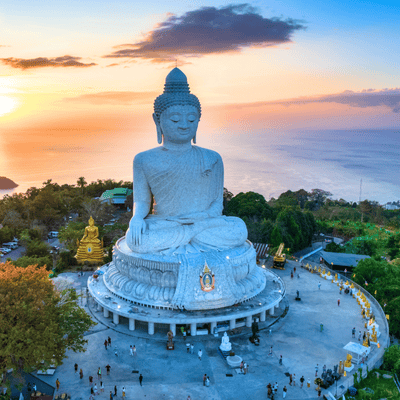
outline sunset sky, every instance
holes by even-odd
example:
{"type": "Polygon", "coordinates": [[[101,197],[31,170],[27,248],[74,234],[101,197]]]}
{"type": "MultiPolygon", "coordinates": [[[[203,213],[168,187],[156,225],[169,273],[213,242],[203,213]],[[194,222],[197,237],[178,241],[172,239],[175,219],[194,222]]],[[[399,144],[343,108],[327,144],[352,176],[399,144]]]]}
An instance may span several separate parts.
{"type": "MultiPolygon", "coordinates": [[[[132,180],[132,159],[136,153],[157,145],[154,125],[151,117],[153,100],[162,91],[166,74],[177,64],[187,76],[191,90],[201,100],[203,115],[199,126],[198,145],[219,151],[225,161],[226,185],[233,192],[256,190],[268,198],[288,189],[320,187],[333,192],[336,198],[357,199],[360,179],[366,183],[365,194],[381,202],[400,199],[400,191],[393,182],[383,188],[379,177],[357,171],[336,182],[331,173],[326,181],[317,173],[300,182],[288,179],[298,163],[303,172],[305,165],[285,151],[289,165],[278,165],[282,160],[271,146],[291,145],[304,131],[351,130],[373,150],[374,142],[363,137],[363,130],[392,130],[388,147],[397,153],[400,121],[400,8],[397,1],[306,1],[294,0],[244,3],[228,1],[120,1],[2,0],[0,4],[0,176],[7,176],[20,184],[23,190],[51,178],[60,183],[75,183],[79,176],[85,176],[88,181],[108,178],[132,180]],[[268,166],[259,151],[262,147],[268,155],[268,166]],[[388,190],[387,198],[377,194],[388,190]]],[[[315,159],[312,165],[315,172],[324,167],[315,159]]],[[[393,168],[399,178],[398,164],[394,161],[393,168]]]]}

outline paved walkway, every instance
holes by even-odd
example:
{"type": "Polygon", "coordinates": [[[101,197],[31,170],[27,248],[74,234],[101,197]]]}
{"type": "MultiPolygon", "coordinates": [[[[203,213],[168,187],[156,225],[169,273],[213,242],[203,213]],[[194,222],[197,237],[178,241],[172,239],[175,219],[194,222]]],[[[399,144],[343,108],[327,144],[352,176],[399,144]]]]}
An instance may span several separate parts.
{"type": "MultiPolygon", "coordinates": [[[[289,306],[287,315],[277,321],[277,315],[268,318],[260,333],[261,343],[259,347],[252,345],[248,339],[252,331],[248,328],[244,329],[242,334],[231,338],[233,350],[249,364],[249,374],[239,375],[227,365],[217,351],[221,340],[210,336],[199,336],[186,339],[195,345],[195,354],[188,354],[182,336],[175,337],[175,351],[166,351],[166,338],[159,335],[149,336],[145,330],[131,332],[122,324],[112,328],[111,319],[105,320],[100,313],[92,312],[98,324],[92,331],[87,333],[88,344],[86,353],[68,352],[64,364],[58,367],[54,377],[39,377],[54,386],[57,378],[61,381],[60,393],[68,392],[72,399],[88,399],[90,395],[89,375],[93,376],[99,385],[96,375],[98,367],[102,368],[105,391],[98,398],[109,399],[109,392],[117,386],[118,398],[122,398],[122,386],[126,387],[126,399],[187,399],[189,394],[193,400],[267,399],[266,384],[278,382],[279,388],[277,399],[281,399],[283,386],[288,388],[287,399],[300,399],[317,398],[314,384],[315,366],[318,362],[320,374],[325,363],[329,369],[347,357],[343,347],[352,340],[351,331],[354,326],[357,331],[365,329],[357,301],[348,295],[340,295],[337,285],[299,268],[298,263],[289,261],[285,271],[275,270],[287,284],[287,299],[281,305],[281,313],[289,306]],[[311,388],[300,388],[299,380],[302,375],[312,382],[311,388]],[[74,372],[75,361],[83,369],[84,377],[81,381],[74,372]],[[296,387],[290,386],[286,373],[296,374],[296,387]],[[211,384],[208,388],[203,386],[202,377],[205,373],[211,378],[211,384]],[[105,350],[103,343],[109,335],[112,340],[112,349],[105,350]],[[290,271],[295,265],[301,277],[290,278],[290,271]],[[129,356],[129,345],[136,345],[137,357],[129,356]],[[143,387],[139,386],[138,373],[143,374],[143,387]],[[301,302],[295,301],[296,290],[300,291],[301,302]],[[112,372],[107,377],[105,367],[109,363],[112,372]],[[200,348],[203,352],[201,362],[196,355],[200,348]],[[283,366],[279,365],[279,355],[283,355],[283,366]],[[273,348],[273,356],[268,356],[271,344],[273,348]],[[324,324],[324,331],[320,333],[320,323],[324,324]],[[317,289],[320,280],[322,289],[317,289]],[[336,305],[339,297],[342,304],[336,305]],[[269,329],[265,327],[275,322],[269,329]],[[113,353],[116,347],[118,356],[113,353]]],[[[73,286],[80,287],[87,278],[78,278],[76,274],[65,274],[77,281],[73,286]]],[[[337,385],[347,385],[342,377],[337,385]]],[[[330,391],[334,394],[336,388],[331,386],[330,391]]],[[[383,328],[383,323],[377,319],[377,323],[383,328]]],[[[376,348],[372,346],[372,352],[377,352],[376,348]]]]}

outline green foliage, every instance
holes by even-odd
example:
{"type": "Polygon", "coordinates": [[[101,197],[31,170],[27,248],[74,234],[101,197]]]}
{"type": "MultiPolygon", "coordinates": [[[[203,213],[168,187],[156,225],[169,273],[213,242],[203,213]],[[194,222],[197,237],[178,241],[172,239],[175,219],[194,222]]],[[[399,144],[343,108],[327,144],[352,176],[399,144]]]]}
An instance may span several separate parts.
{"type": "Polygon", "coordinates": [[[58,273],[63,271],[67,269],[72,266],[76,266],[78,264],[76,259],[73,254],[69,251],[61,251],[59,254],[56,267],[56,272],[58,273]]]}
{"type": "MultiPolygon", "coordinates": [[[[12,241],[14,237],[14,230],[10,227],[8,226],[4,226],[1,230],[0,228],[0,244],[12,241]]],[[[0,246],[1,248],[1,244],[0,246]]]]}
{"type": "Polygon", "coordinates": [[[57,291],[48,277],[48,271],[44,268],[39,268],[32,266],[25,268],[16,267],[10,263],[0,264],[0,374],[11,368],[17,371],[22,369],[29,372],[40,367],[43,360],[46,367],[53,363],[57,365],[61,364],[67,350],[80,351],[85,351],[85,343],[84,332],[94,325],[89,315],[77,305],[77,296],[73,290],[57,291]]]}
{"type": "Polygon", "coordinates": [[[326,246],[325,251],[330,252],[341,253],[345,253],[346,251],[347,250],[343,247],[339,245],[334,242],[331,242],[326,246]]]}
{"type": "Polygon", "coordinates": [[[272,209],[268,204],[263,196],[257,193],[251,192],[244,193],[242,192],[232,198],[227,204],[225,210],[226,215],[231,216],[236,216],[240,218],[246,218],[252,222],[259,222],[263,220],[272,217],[273,213],[272,209]]]}
{"type": "Polygon", "coordinates": [[[46,243],[35,239],[29,242],[26,249],[26,256],[31,257],[43,257],[50,256],[49,247],[46,243]]]}
{"type": "Polygon", "coordinates": [[[65,226],[60,228],[58,236],[60,243],[64,243],[69,251],[75,254],[77,250],[77,240],[79,240],[83,237],[85,229],[87,222],[71,222],[65,226]]]}
{"type": "Polygon", "coordinates": [[[49,272],[52,268],[53,264],[51,256],[47,255],[49,256],[40,257],[34,256],[23,256],[12,262],[15,266],[23,268],[26,268],[31,265],[36,265],[40,267],[46,266],[46,268],[49,272]]]}
{"type": "Polygon", "coordinates": [[[386,349],[384,355],[384,362],[383,366],[386,370],[395,372],[398,376],[400,373],[400,346],[398,345],[393,345],[387,348],[386,349]]]}

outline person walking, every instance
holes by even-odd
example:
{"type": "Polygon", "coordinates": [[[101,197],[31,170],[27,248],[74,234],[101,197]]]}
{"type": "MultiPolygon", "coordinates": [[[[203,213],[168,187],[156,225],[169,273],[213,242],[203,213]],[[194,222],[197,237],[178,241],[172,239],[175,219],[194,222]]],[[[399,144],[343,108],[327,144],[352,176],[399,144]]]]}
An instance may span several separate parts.
{"type": "Polygon", "coordinates": [[[244,374],[247,374],[248,370],[248,365],[245,361],[244,363],[244,374]]]}
{"type": "Polygon", "coordinates": [[[353,327],[352,332],[352,338],[356,338],[355,337],[356,330],[355,327],[353,327]]]}
{"type": "Polygon", "coordinates": [[[203,386],[205,386],[205,382],[207,378],[207,376],[205,373],[203,376],[203,386]]]}
{"type": "Polygon", "coordinates": [[[108,343],[107,338],[104,342],[105,349],[107,350],[108,343]]]}
{"type": "Polygon", "coordinates": [[[117,387],[115,384],[114,389],[114,397],[117,397],[117,387]]]}
{"type": "Polygon", "coordinates": [[[273,354],[273,347],[271,344],[268,356],[272,356],[273,354]]]}
{"type": "Polygon", "coordinates": [[[210,380],[208,376],[206,377],[205,386],[208,387],[210,386],[210,380]]]}
{"type": "Polygon", "coordinates": [[[58,378],[57,377],[56,384],[56,390],[58,391],[60,387],[60,382],[58,378]]]}
{"type": "Polygon", "coordinates": [[[200,348],[198,352],[198,357],[201,362],[202,353],[202,351],[200,348]]]}
{"type": "Polygon", "coordinates": [[[284,364],[283,363],[282,355],[280,355],[279,364],[280,365],[284,364]]]}
{"type": "Polygon", "coordinates": [[[304,376],[301,376],[300,381],[300,388],[303,388],[303,384],[305,380],[304,376]]]}
{"type": "Polygon", "coordinates": [[[98,379],[100,382],[102,373],[101,371],[101,368],[99,367],[97,372],[98,376],[98,379]]]}
{"type": "Polygon", "coordinates": [[[74,365],[74,369],[76,375],[78,372],[78,364],[76,363],[74,365]]]}
{"type": "Polygon", "coordinates": [[[309,378],[308,377],[307,384],[307,388],[310,388],[311,386],[311,382],[309,378]]]}
{"type": "Polygon", "coordinates": [[[277,395],[278,389],[278,384],[276,381],[273,387],[274,393],[275,394],[277,395]]]}
{"type": "Polygon", "coordinates": [[[100,390],[103,394],[104,390],[104,386],[102,380],[100,383],[100,390]]]}
{"type": "Polygon", "coordinates": [[[111,346],[111,339],[108,335],[108,345],[111,346]]]}
{"type": "Polygon", "coordinates": [[[325,373],[326,373],[327,368],[325,364],[324,364],[322,368],[324,374],[325,373]]]}
{"type": "Polygon", "coordinates": [[[105,368],[106,368],[107,374],[108,376],[110,373],[110,371],[111,367],[108,363],[105,368]]]}
{"type": "Polygon", "coordinates": [[[294,373],[293,376],[293,386],[296,386],[296,377],[294,373]]]}
{"type": "Polygon", "coordinates": [[[194,354],[194,346],[193,342],[190,346],[190,353],[193,354],[194,354]]]}
{"type": "Polygon", "coordinates": [[[286,398],[287,390],[286,386],[284,386],[283,391],[283,398],[286,398]]]}
{"type": "Polygon", "coordinates": [[[115,356],[118,357],[118,352],[117,347],[115,347],[114,352],[115,356]]]}
{"type": "Polygon", "coordinates": [[[94,394],[97,395],[98,395],[98,390],[96,382],[94,385],[93,391],[94,389],[94,394]]]}
{"type": "Polygon", "coordinates": [[[289,384],[291,387],[292,385],[293,377],[291,373],[289,376],[290,381],[289,384]]]}
{"type": "Polygon", "coordinates": [[[93,377],[91,376],[89,376],[89,385],[92,386],[93,384],[93,377]]]}
{"type": "Polygon", "coordinates": [[[137,355],[136,350],[136,348],[134,344],[133,347],[133,356],[136,356],[137,355]]]}
{"type": "Polygon", "coordinates": [[[111,390],[110,392],[109,399],[112,400],[113,400],[113,395],[111,390]]]}
{"type": "Polygon", "coordinates": [[[359,332],[358,341],[361,341],[362,334],[360,330],[359,332]]]}
{"type": "Polygon", "coordinates": [[[122,388],[122,398],[125,399],[126,393],[125,394],[126,390],[124,385],[122,388]]]}
{"type": "Polygon", "coordinates": [[[186,343],[187,354],[188,353],[190,352],[190,343],[186,343]]]}
{"type": "Polygon", "coordinates": [[[80,375],[80,379],[84,378],[83,377],[83,372],[81,368],[79,374],[80,375]]]}
{"type": "Polygon", "coordinates": [[[321,282],[318,282],[318,288],[320,291],[321,287],[321,282]]]}
{"type": "Polygon", "coordinates": [[[315,375],[317,378],[318,374],[318,368],[319,370],[318,364],[316,364],[315,369],[315,375]]]}
{"type": "Polygon", "coordinates": [[[338,306],[340,306],[340,299],[338,299],[337,302],[338,306]]]}
{"type": "Polygon", "coordinates": [[[140,386],[142,386],[143,378],[142,374],[140,374],[139,379],[140,386]]]}
{"type": "Polygon", "coordinates": [[[240,371],[243,375],[244,373],[244,364],[243,359],[240,364],[240,371]]]}
{"type": "Polygon", "coordinates": [[[321,395],[321,389],[319,385],[317,389],[318,395],[319,398],[321,395]]]}
{"type": "Polygon", "coordinates": [[[133,349],[131,344],[130,347],[130,356],[133,356],[133,349]]]}

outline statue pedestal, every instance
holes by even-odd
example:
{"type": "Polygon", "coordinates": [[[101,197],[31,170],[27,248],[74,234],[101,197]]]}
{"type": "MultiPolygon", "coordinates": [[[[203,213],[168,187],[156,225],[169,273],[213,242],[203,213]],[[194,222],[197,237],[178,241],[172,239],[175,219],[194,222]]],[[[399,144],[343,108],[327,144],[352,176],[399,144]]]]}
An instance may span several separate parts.
{"type": "Polygon", "coordinates": [[[229,343],[225,345],[221,344],[220,347],[219,347],[222,352],[230,352],[232,348],[232,347],[231,343],[229,343]]]}
{"type": "Polygon", "coordinates": [[[171,309],[200,310],[209,310],[226,307],[249,300],[262,292],[266,284],[266,275],[263,269],[256,266],[256,253],[252,244],[248,241],[241,246],[221,251],[212,250],[205,252],[171,255],[133,253],[128,247],[123,236],[115,245],[113,251],[113,260],[104,277],[104,283],[110,291],[120,297],[129,301],[154,307],[159,307],[171,309]],[[208,271],[204,272],[206,263],[208,271]]]}
{"type": "Polygon", "coordinates": [[[346,367],[345,365],[344,369],[347,373],[348,372],[352,371],[354,369],[354,365],[349,366],[351,367],[346,367]]]}

